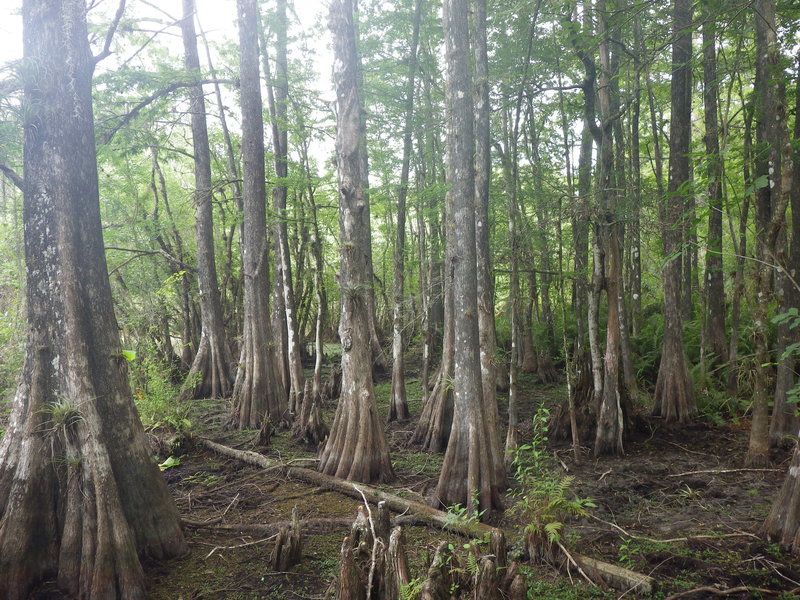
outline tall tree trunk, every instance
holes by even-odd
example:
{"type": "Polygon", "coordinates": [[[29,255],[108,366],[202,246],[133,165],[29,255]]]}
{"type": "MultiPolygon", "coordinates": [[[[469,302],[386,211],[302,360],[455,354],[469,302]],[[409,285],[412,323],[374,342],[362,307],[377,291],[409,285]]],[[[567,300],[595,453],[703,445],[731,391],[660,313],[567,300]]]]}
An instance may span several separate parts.
{"type": "MultiPolygon", "coordinates": [[[[729,216],[729,226],[736,253],[736,263],[731,310],[729,350],[728,354],[729,362],[726,389],[728,394],[733,398],[737,397],[739,388],[740,362],[738,357],[741,305],[745,290],[745,262],[747,254],[747,240],[748,222],[751,200],[751,194],[747,193],[743,200],[741,212],[739,219],[738,240],[729,216]]],[[[745,105],[743,145],[743,182],[746,189],[752,189],[752,177],[750,167],[750,163],[752,155],[752,122],[754,112],[752,102],[749,106],[745,105]]]]}
{"type": "Polygon", "coordinates": [[[622,373],[620,330],[621,326],[619,298],[622,274],[614,172],[613,127],[616,116],[612,115],[611,70],[609,46],[610,38],[607,30],[605,0],[598,0],[597,5],[600,65],[599,88],[598,95],[602,122],[600,143],[599,194],[599,215],[597,228],[603,249],[605,285],[607,297],[606,347],[602,365],[603,373],[594,450],[594,455],[623,454],[623,395],[627,391],[620,385],[622,373]]]}
{"type": "Polygon", "coordinates": [[[482,385],[483,412],[487,420],[486,427],[490,447],[499,451],[493,453],[496,486],[505,486],[505,462],[500,447],[499,431],[500,423],[496,392],[497,381],[494,288],[494,278],[491,259],[490,245],[489,198],[491,174],[491,138],[490,127],[489,66],[487,44],[487,0],[474,0],[473,24],[474,56],[474,89],[475,181],[474,197],[475,209],[477,286],[479,344],[479,355],[482,385]]]}
{"type": "Polygon", "coordinates": [[[637,17],[634,22],[634,70],[635,74],[633,103],[631,111],[631,148],[630,152],[631,158],[632,197],[630,235],[631,258],[630,263],[630,279],[629,290],[631,297],[630,323],[632,337],[637,338],[640,332],[640,320],[642,305],[641,222],[642,188],[640,156],[640,145],[641,101],[642,92],[641,85],[641,63],[644,52],[642,33],[641,20],[637,17]]]}
{"type": "Polygon", "coordinates": [[[705,331],[706,353],[713,356],[712,364],[718,366],[728,362],[728,350],[725,332],[725,299],[722,254],[723,178],[719,139],[717,90],[718,86],[716,63],[716,36],[715,13],[712,0],[707,0],[704,4],[703,39],[703,80],[706,159],[708,163],[708,197],[709,207],[708,236],[706,245],[705,318],[705,331]]]}
{"type": "Polygon", "coordinates": [[[669,178],[664,219],[664,254],[666,262],[662,270],[664,285],[664,332],[661,361],[654,396],[654,415],[663,417],[666,422],[674,421],[685,422],[697,411],[683,344],[681,289],[681,267],[682,263],[681,234],[681,216],[685,209],[684,193],[681,189],[689,179],[689,151],[691,131],[691,58],[692,50],[691,27],[691,3],[687,0],[673,0],[673,27],[674,37],[672,57],[669,178]]]}
{"type": "MultiPolygon", "coordinates": [[[[289,404],[289,411],[294,413],[298,411],[304,388],[304,378],[302,366],[296,306],[289,249],[287,217],[288,175],[288,98],[289,92],[287,46],[287,35],[288,23],[286,11],[286,0],[277,0],[276,11],[276,43],[275,78],[268,89],[271,119],[275,168],[277,183],[273,188],[273,208],[275,212],[276,275],[279,279],[276,293],[282,293],[283,314],[279,315],[282,329],[285,330],[286,340],[285,357],[288,362],[289,404]]],[[[269,65],[265,46],[262,50],[265,66],[269,65]]]]}
{"type": "Polygon", "coordinates": [[[92,104],[92,76],[96,60],[90,53],[84,0],[25,0],[22,5],[24,60],[38,67],[23,74],[26,106],[24,156],[25,185],[23,213],[29,331],[24,363],[9,422],[0,446],[0,597],[21,600],[44,578],[57,577],[59,585],[69,597],[144,599],[145,583],[139,557],[167,558],[186,552],[178,514],[165,483],[150,455],[147,441],[132,400],[112,302],[101,227],[92,104]]]}
{"type": "MultiPolygon", "coordinates": [[[[195,201],[198,281],[201,313],[201,334],[198,349],[186,379],[187,383],[182,395],[187,398],[217,398],[228,397],[232,391],[232,359],[225,331],[216,270],[213,227],[211,162],[206,121],[205,105],[202,84],[190,88],[190,102],[191,122],[195,167],[195,201]]],[[[194,0],[183,0],[183,17],[181,24],[187,70],[200,76],[200,67],[194,23],[196,9],[194,0]]]]}
{"type": "MultiPolygon", "coordinates": [[[[787,394],[797,381],[797,355],[791,351],[787,356],[783,356],[787,345],[800,341],[800,331],[796,328],[790,328],[788,322],[779,325],[779,334],[778,360],[772,418],[770,426],[770,439],[773,446],[782,444],[800,429],[800,418],[797,414],[797,403],[787,402],[787,394]]],[[[800,291],[797,287],[800,273],[800,149],[796,149],[793,156],[791,188],[791,239],[786,259],[783,266],[787,273],[781,275],[780,282],[782,286],[779,310],[783,314],[792,307],[800,307],[800,291]]],[[[795,121],[793,135],[794,141],[800,140],[800,102],[800,74],[798,74],[795,101],[795,121]]]]}
{"type": "Polygon", "coordinates": [[[745,462],[749,466],[761,466],[769,463],[769,372],[770,354],[768,344],[768,314],[773,296],[773,279],[776,250],[790,196],[791,167],[791,149],[786,128],[785,79],[780,62],[780,55],[776,31],[775,0],[756,0],[754,7],[756,39],[756,100],[757,140],[767,147],[766,160],[756,160],[756,177],[765,176],[769,184],[757,190],[757,262],[755,269],[756,301],[753,308],[755,331],[755,360],[753,386],[753,412],[749,444],[745,462]]]}
{"type": "Polygon", "coordinates": [[[368,210],[360,152],[363,136],[362,108],[358,83],[358,57],[356,47],[353,0],[334,0],[330,7],[330,28],[333,36],[334,56],[334,81],[337,98],[337,133],[336,148],[339,194],[341,315],[339,329],[342,348],[342,390],[328,441],[320,455],[320,469],[323,473],[361,482],[389,481],[394,478],[386,440],[378,415],[373,388],[369,318],[370,258],[370,231],[364,231],[364,213],[368,210]]]}
{"type": "Polygon", "coordinates": [[[416,0],[413,13],[412,36],[408,59],[408,75],[405,91],[405,116],[403,146],[403,153],[400,182],[397,192],[397,234],[394,251],[394,304],[393,308],[392,381],[388,421],[409,419],[405,383],[404,347],[405,343],[403,309],[405,290],[405,276],[404,272],[406,237],[406,203],[408,191],[413,134],[414,95],[417,65],[417,50],[423,3],[422,0],[416,0]]]}
{"type": "Polygon", "coordinates": [[[268,248],[266,236],[266,201],[263,123],[259,68],[258,13],[256,0],[237,0],[237,12],[239,21],[240,67],[242,123],[243,193],[244,214],[242,248],[242,267],[244,278],[244,327],[239,365],[234,387],[232,423],[240,428],[260,428],[266,416],[275,424],[283,424],[287,419],[286,392],[282,382],[280,368],[274,348],[269,315],[268,248]]]}
{"type": "Polygon", "coordinates": [[[468,4],[466,0],[445,0],[443,12],[447,66],[446,84],[447,162],[448,195],[452,198],[454,227],[458,234],[455,238],[452,267],[453,271],[455,341],[454,354],[454,414],[453,425],[436,492],[435,503],[447,506],[459,503],[472,511],[500,508],[500,484],[495,466],[501,450],[491,444],[495,437],[487,430],[492,424],[483,401],[480,371],[477,282],[476,265],[474,142],[472,86],[470,67],[468,4]]]}

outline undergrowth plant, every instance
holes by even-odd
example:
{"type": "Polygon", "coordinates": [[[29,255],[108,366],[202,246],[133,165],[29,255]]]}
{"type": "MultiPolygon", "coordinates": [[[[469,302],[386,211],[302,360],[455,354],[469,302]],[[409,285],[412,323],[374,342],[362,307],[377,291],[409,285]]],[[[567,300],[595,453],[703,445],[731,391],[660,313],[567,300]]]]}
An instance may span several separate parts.
{"type": "Polygon", "coordinates": [[[171,366],[167,365],[153,352],[146,349],[143,353],[139,351],[131,361],[131,382],[133,389],[135,402],[145,429],[150,431],[161,429],[173,430],[179,436],[187,434],[193,425],[188,418],[190,404],[179,400],[180,387],[174,380],[171,366]]]}
{"type": "Polygon", "coordinates": [[[524,530],[527,548],[532,562],[555,562],[556,550],[561,543],[564,524],[569,518],[588,515],[588,509],[596,507],[590,498],[571,497],[570,490],[575,478],[564,474],[556,468],[554,460],[546,448],[548,437],[549,410],[540,406],[533,418],[533,432],[529,442],[521,445],[514,451],[513,463],[517,485],[509,494],[516,500],[509,510],[512,515],[522,518],[525,523],[524,530]]]}

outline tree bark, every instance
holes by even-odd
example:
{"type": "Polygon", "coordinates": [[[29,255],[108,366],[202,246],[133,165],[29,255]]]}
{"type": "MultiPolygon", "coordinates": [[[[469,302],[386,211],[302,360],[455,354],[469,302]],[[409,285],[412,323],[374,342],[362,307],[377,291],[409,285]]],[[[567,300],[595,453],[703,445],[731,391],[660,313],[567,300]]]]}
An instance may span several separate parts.
{"type": "Polygon", "coordinates": [[[753,309],[755,332],[755,359],[753,385],[753,413],[748,450],[745,460],[746,466],[762,466],[769,463],[769,374],[770,354],[768,344],[768,314],[773,296],[773,275],[778,239],[783,228],[785,213],[790,200],[791,152],[786,126],[785,82],[780,60],[780,55],[776,31],[775,0],[757,0],[754,5],[754,14],[756,38],[756,100],[757,140],[768,147],[767,161],[758,160],[756,164],[756,177],[765,176],[769,184],[756,190],[757,259],[754,276],[757,293],[753,309]]]}
{"type": "Polygon", "coordinates": [[[29,331],[24,363],[8,426],[0,444],[0,597],[23,600],[43,578],[55,577],[66,594],[73,597],[144,599],[145,583],[139,557],[168,558],[186,551],[177,511],[164,481],[151,458],[144,432],[133,404],[112,303],[101,228],[91,92],[95,60],[90,53],[85,4],[82,0],[26,0],[22,6],[24,59],[39,68],[25,72],[25,187],[23,213],[29,331]]]}
{"type": "MultiPolygon", "coordinates": [[[[274,81],[270,81],[269,98],[273,144],[275,173],[277,184],[273,188],[273,207],[275,214],[276,275],[279,279],[276,293],[282,294],[282,303],[281,326],[286,335],[286,347],[284,351],[288,364],[289,410],[292,414],[298,412],[303,398],[304,380],[301,358],[295,291],[293,285],[287,224],[288,170],[288,98],[289,94],[287,44],[287,30],[288,26],[286,0],[277,0],[276,11],[276,45],[275,76],[274,81]]],[[[265,46],[263,50],[265,66],[269,65],[265,46]]]]}
{"type": "Polygon", "coordinates": [[[405,93],[403,149],[400,182],[397,192],[397,231],[394,250],[394,291],[392,352],[393,358],[391,391],[388,421],[409,419],[405,383],[404,349],[405,345],[404,324],[405,278],[404,269],[406,246],[406,202],[408,191],[413,135],[414,95],[417,65],[417,50],[422,12],[422,0],[416,0],[413,15],[411,44],[408,59],[408,77],[406,82],[405,93]]]}
{"type": "Polygon", "coordinates": [[[364,212],[369,210],[365,194],[360,147],[363,139],[353,7],[353,0],[335,0],[330,7],[330,28],[333,36],[334,54],[334,81],[337,97],[337,128],[336,151],[338,174],[340,241],[340,265],[339,282],[341,297],[341,314],[339,331],[342,347],[342,391],[328,441],[320,456],[320,469],[323,473],[361,482],[388,481],[394,478],[385,436],[378,415],[373,391],[371,342],[369,322],[370,254],[370,232],[365,230],[364,212]]]}
{"type": "MultiPolygon", "coordinates": [[[[198,348],[188,374],[182,396],[186,398],[223,398],[231,395],[233,379],[231,368],[232,360],[225,330],[217,277],[214,248],[211,163],[204,98],[202,84],[190,88],[190,110],[195,169],[195,207],[198,281],[201,313],[201,334],[198,348]]],[[[194,23],[196,9],[194,0],[183,0],[183,17],[181,24],[187,70],[200,77],[200,67],[194,23]]]]}
{"type": "Polygon", "coordinates": [[[242,268],[244,275],[244,328],[239,366],[234,387],[232,423],[240,428],[260,428],[264,417],[268,417],[274,425],[284,424],[288,418],[285,393],[274,347],[269,316],[268,267],[268,250],[266,236],[266,201],[262,104],[260,86],[258,39],[257,29],[258,13],[256,0],[237,0],[237,13],[239,18],[241,99],[242,117],[243,196],[244,214],[242,248],[242,268]]]}
{"type": "Polygon", "coordinates": [[[452,259],[454,300],[454,414],[453,425],[434,501],[445,506],[460,504],[472,511],[500,508],[500,486],[495,467],[500,450],[491,443],[497,439],[487,429],[492,424],[483,401],[479,350],[477,279],[476,264],[474,142],[472,87],[469,46],[468,7],[466,0],[445,0],[443,12],[447,66],[446,82],[447,164],[448,195],[452,198],[454,227],[457,232],[452,259]]]}
{"type": "Polygon", "coordinates": [[[711,364],[718,367],[728,361],[728,349],[725,331],[725,298],[722,253],[723,178],[722,161],[720,154],[717,93],[718,85],[716,65],[716,33],[715,16],[710,0],[704,2],[703,41],[703,87],[706,158],[708,162],[707,176],[709,212],[708,223],[708,235],[706,245],[706,266],[705,299],[706,303],[705,330],[706,353],[712,357],[711,364]]]}
{"type": "MultiPolygon", "coordinates": [[[[496,392],[497,384],[494,284],[490,247],[489,197],[491,178],[491,151],[489,79],[489,66],[487,44],[487,0],[474,0],[473,28],[474,34],[474,79],[475,185],[474,196],[475,208],[477,285],[479,340],[479,356],[481,373],[483,406],[490,448],[500,449],[499,427],[500,423],[496,392]]],[[[505,487],[505,463],[503,453],[498,451],[493,454],[496,484],[505,487]]]]}
{"type": "Polygon", "coordinates": [[[681,219],[685,206],[683,186],[689,181],[689,151],[691,131],[691,58],[692,50],[691,27],[691,3],[687,0],[673,0],[673,28],[674,36],[672,61],[669,178],[664,216],[664,253],[666,262],[662,270],[664,285],[664,331],[661,360],[654,395],[654,415],[663,417],[666,422],[674,421],[687,422],[697,410],[683,345],[681,287],[681,270],[683,251],[681,247],[681,219]]]}
{"type": "Polygon", "coordinates": [[[600,130],[599,213],[597,229],[603,249],[605,286],[607,297],[606,348],[602,366],[603,372],[594,449],[594,456],[609,454],[624,454],[623,437],[624,416],[623,411],[623,395],[627,392],[621,384],[622,369],[620,331],[621,325],[620,311],[621,259],[614,172],[613,124],[617,117],[612,115],[610,50],[610,37],[607,30],[605,4],[604,0],[599,0],[597,5],[600,65],[599,88],[598,95],[602,122],[600,130]]]}
{"type": "MultiPolygon", "coordinates": [[[[782,444],[800,428],[800,417],[797,413],[797,404],[787,402],[787,393],[796,383],[798,378],[796,373],[797,357],[794,352],[785,357],[781,356],[787,345],[800,341],[800,332],[797,328],[789,329],[788,323],[779,327],[778,333],[782,342],[778,349],[778,361],[772,417],[770,427],[770,440],[773,447],[782,444]]],[[[795,149],[793,157],[791,189],[791,239],[788,251],[788,258],[782,266],[787,271],[780,279],[782,287],[780,312],[785,312],[791,307],[800,307],[800,291],[797,287],[800,273],[800,150],[795,149]]],[[[800,119],[795,118],[793,140],[800,140],[800,119]]],[[[800,114],[800,85],[796,88],[795,107],[795,115],[800,114]]]]}

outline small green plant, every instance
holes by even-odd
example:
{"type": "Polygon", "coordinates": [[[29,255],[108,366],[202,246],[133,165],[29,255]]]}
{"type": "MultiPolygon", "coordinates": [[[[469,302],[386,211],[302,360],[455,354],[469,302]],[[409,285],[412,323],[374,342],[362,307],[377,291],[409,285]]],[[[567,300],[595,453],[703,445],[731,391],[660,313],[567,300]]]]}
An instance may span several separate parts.
{"type": "Polygon", "coordinates": [[[632,538],[620,537],[622,542],[618,548],[618,559],[621,564],[627,567],[631,567],[633,563],[633,556],[635,553],[632,542],[632,538]]]}
{"type": "MultiPolygon", "coordinates": [[[[447,506],[446,521],[443,527],[445,529],[452,529],[456,527],[467,527],[478,524],[481,518],[486,511],[479,511],[460,504],[456,504],[448,507],[447,506]]],[[[471,505],[475,507],[479,506],[478,490],[472,490],[471,495],[471,505]]]]}
{"type": "Polygon", "coordinates": [[[509,510],[511,514],[520,517],[527,523],[524,527],[529,554],[533,561],[550,562],[554,555],[554,548],[561,543],[564,523],[568,518],[588,515],[588,509],[596,507],[590,498],[569,498],[569,491],[574,480],[572,476],[565,475],[556,469],[546,448],[550,412],[541,406],[533,417],[533,434],[529,443],[519,446],[514,453],[515,478],[519,487],[509,492],[516,501],[509,510]]]}
{"type": "Polygon", "coordinates": [[[192,425],[188,417],[190,404],[179,400],[180,388],[174,381],[172,369],[158,358],[155,351],[136,352],[136,358],[131,364],[131,378],[134,389],[134,398],[145,428],[151,430],[166,428],[173,430],[180,435],[188,433],[192,425]]]}
{"type": "Polygon", "coordinates": [[[413,579],[412,579],[406,584],[402,584],[399,591],[401,600],[418,600],[421,595],[422,589],[426,580],[425,578],[418,577],[413,579]]]}
{"type": "Polygon", "coordinates": [[[53,428],[61,429],[70,427],[83,419],[78,407],[71,402],[65,399],[59,399],[49,404],[47,410],[49,413],[51,423],[53,428]]]}

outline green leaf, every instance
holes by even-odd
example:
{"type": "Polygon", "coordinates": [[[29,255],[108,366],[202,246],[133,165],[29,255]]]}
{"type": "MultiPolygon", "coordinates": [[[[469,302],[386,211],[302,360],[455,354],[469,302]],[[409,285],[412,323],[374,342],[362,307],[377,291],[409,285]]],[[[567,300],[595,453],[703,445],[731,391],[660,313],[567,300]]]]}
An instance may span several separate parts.
{"type": "Polygon", "coordinates": [[[163,471],[173,467],[179,466],[181,464],[179,458],[173,456],[169,456],[169,457],[159,464],[160,471],[163,471]]]}
{"type": "Polygon", "coordinates": [[[789,357],[800,353],[800,342],[796,342],[787,346],[781,356],[781,360],[784,360],[789,357]]]}

